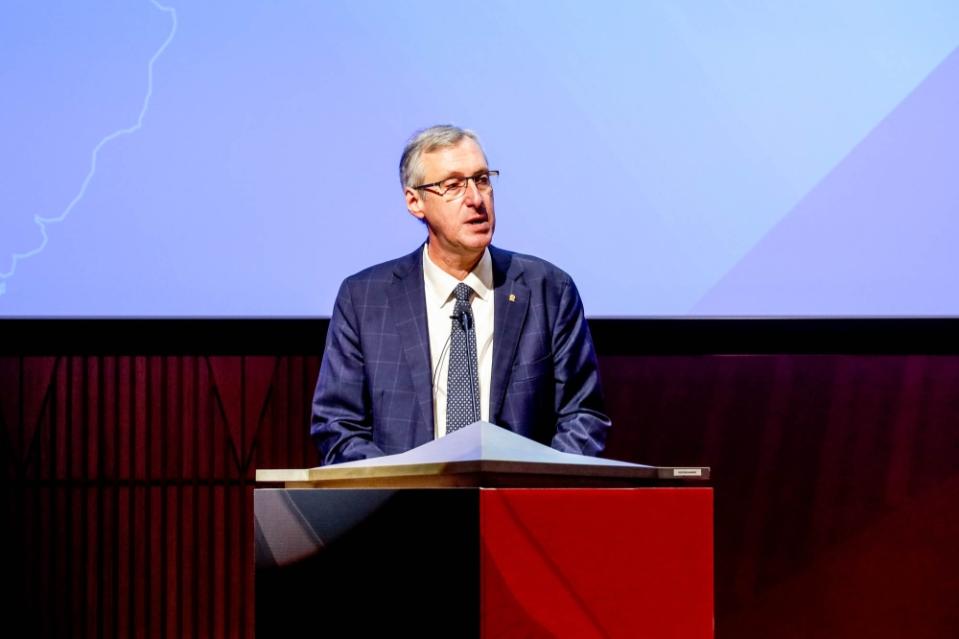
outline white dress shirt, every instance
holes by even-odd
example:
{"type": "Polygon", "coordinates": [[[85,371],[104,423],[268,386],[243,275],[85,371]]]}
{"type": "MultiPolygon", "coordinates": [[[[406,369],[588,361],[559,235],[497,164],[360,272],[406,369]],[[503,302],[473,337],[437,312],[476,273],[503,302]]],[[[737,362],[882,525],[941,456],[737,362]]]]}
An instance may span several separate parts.
{"type": "MultiPolygon", "coordinates": [[[[430,259],[426,244],[423,253],[423,267],[431,361],[435,438],[446,435],[447,386],[452,319],[455,303],[454,289],[461,282],[444,271],[430,259]]],[[[462,281],[475,291],[470,300],[476,334],[481,418],[489,422],[489,405],[493,349],[494,304],[492,263],[490,254],[487,248],[478,264],[462,281]]]]}

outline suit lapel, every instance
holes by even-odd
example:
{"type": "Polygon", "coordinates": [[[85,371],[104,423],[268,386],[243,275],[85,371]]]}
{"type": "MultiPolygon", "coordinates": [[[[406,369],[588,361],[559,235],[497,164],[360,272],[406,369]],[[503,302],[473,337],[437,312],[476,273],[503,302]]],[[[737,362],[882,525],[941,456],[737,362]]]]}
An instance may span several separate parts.
{"type": "Polygon", "coordinates": [[[422,247],[398,263],[394,271],[395,279],[389,291],[389,305],[400,340],[400,345],[411,374],[414,393],[423,419],[417,423],[415,439],[417,445],[432,439],[434,430],[429,342],[422,263],[422,247]]]}
{"type": "Polygon", "coordinates": [[[529,289],[522,281],[522,267],[512,261],[512,254],[490,246],[494,278],[494,329],[493,362],[491,385],[490,418],[495,424],[499,419],[514,360],[517,347],[529,306],[529,289]]]}

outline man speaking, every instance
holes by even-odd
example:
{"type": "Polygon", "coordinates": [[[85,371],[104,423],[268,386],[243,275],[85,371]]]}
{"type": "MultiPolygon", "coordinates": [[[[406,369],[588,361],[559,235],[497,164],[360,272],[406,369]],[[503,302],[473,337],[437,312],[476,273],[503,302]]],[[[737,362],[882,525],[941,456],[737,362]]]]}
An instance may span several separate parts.
{"type": "Polygon", "coordinates": [[[409,255],[367,269],[346,279],[339,288],[313,401],[311,434],[325,465],[403,452],[482,419],[565,452],[596,455],[603,449],[611,420],[605,415],[596,358],[580,298],[571,277],[544,260],[490,246],[495,228],[494,183],[499,172],[491,170],[475,133],[446,124],[425,129],[409,140],[400,160],[400,176],[409,212],[427,226],[427,243],[409,255]]]}

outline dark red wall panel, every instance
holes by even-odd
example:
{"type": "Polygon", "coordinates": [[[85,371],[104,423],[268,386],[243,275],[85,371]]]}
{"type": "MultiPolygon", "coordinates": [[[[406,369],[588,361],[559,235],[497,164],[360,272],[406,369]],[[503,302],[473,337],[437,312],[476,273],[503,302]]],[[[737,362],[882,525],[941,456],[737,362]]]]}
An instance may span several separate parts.
{"type": "MultiPolygon", "coordinates": [[[[660,465],[710,465],[714,473],[717,632],[719,637],[816,636],[949,636],[959,624],[959,552],[959,500],[959,355],[779,355],[732,356],[607,355],[600,362],[614,426],[608,456],[660,465]]],[[[253,626],[251,499],[255,468],[312,466],[319,462],[307,436],[309,404],[320,360],[316,355],[192,356],[0,356],[0,460],[3,476],[2,515],[6,556],[4,614],[8,629],[20,624],[33,636],[250,637],[253,626]]]]}
{"type": "Polygon", "coordinates": [[[252,637],[252,485],[256,466],[311,466],[318,462],[306,434],[309,402],[319,361],[317,357],[153,357],[0,357],[0,403],[6,547],[14,562],[3,578],[10,590],[5,623],[42,636],[252,637]]]}

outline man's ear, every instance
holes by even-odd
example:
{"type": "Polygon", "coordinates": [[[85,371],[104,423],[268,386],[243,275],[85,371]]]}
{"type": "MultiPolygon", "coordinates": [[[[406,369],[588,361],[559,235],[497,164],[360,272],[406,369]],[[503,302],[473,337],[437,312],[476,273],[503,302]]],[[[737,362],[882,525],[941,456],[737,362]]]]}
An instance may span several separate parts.
{"type": "Polygon", "coordinates": [[[423,205],[422,194],[417,190],[407,187],[404,191],[407,207],[411,215],[422,221],[425,221],[425,214],[423,210],[423,205]]]}

